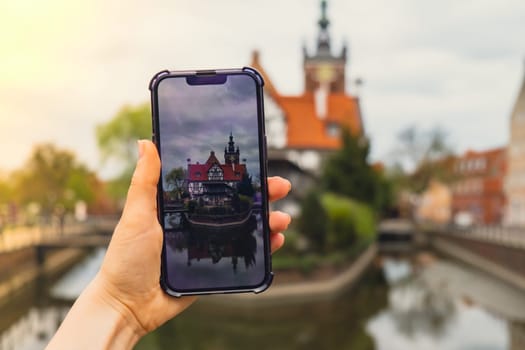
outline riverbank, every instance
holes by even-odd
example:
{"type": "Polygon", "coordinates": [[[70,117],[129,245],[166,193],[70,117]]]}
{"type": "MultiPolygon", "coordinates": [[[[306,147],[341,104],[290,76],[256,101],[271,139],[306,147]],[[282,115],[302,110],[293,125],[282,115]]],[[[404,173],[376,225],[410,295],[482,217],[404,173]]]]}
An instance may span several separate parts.
{"type": "Polygon", "coordinates": [[[301,303],[331,299],[335,299],[356,284],[373,261],[377,254],[378,250],[377,246],[374,242],[356,258],[352,263],[339,273],[331,277],[322,279],[309,278],[301,281],[291,282],[287,280],[285,274],[282,279],[277,271],[274,283],[268,290],[258,295],[250,294],[240,294],[218,295],[208,296],[204,298],[200,298],[199,303],[215,303],[259,307],[263,306],[280,304],[301,303]]]}
{"type": "MultiPolygon", "coordinates": [[[[315,300],[323,300],[336,298],[349,289],[356,283],[372,262],[378,251],[377,245],[373,243],[354,259],[346,265],[341,267],[320,267],[305,275],[298,271],[277,271],[273,284],[268,290],[259,295],[249,294],[237,294],[213,296],[209,296],[199,299],[204,303],[222,303],[264,305],[270,304],[304,302],[315,300]]],[[[38,266],[35,248],[28,247],[12,252],[0,254],[0,302],[0,306],[8,300],[8,296],[16,293],[41,276],[55,276],[64,272],[83,259],[86,254],[85,250],[70,248],[51,252],[46,255],[46,261],[42,266],[38,266]]]]}
{"type": "Polygon", "coordinates": [[[45,262],[41,265],[38,264],[36,251],[33,246],[24,248],[0,254],[0,306],[6,302],[9,298],[8,297],[18,292],[41,276],[47,276],[52,277],[65,271],[85,257],[87,252],[82,249],[69,248],[47,253],[45,262]]]}
{"type": "Polygon", "coordinates": [[[427,235],[431,247],[442,254],[472,266],[493,276],[508,284],[525,292],[525,273],[523,273],[523,264],[525,261],[525,253],[522,247],[509,247],[504,245],[500,245],[498,242],[484,241],[476,237],[463,236],[455,234],[440,234],[435,233],[427,235]]]}

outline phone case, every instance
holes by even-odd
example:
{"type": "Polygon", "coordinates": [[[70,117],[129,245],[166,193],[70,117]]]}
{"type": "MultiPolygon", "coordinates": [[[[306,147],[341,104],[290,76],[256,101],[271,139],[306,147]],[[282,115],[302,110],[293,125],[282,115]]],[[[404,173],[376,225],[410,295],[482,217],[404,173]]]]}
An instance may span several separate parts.
{"type": "MultiPolygon", "coordinates": [[[[264,126],[264,111],[263,92],[264,80],[260,73],[250,67],[245,67],[237,69],[201,70],[187,71],[173,71],[163,70],[154,75],[149,84],[149,89],[151,93],[152,121],[152,140],[156,145],[160,155],[161,147],[158,136],[159,124],[159,111],[156,94],[160,82],[164,79],[171,77],[214,75],[221,74],[246,74],[251,76],[257,83],[258,116],[259,129],[262,132],[261,141],[259,150],[263,156],[264,161],[261,165],[261,179],[264,179],[266,190],[262,195],[262,202],[264,206],[265,216],[263,225],[265,225],[267,234],[264,241],[264,260],[265,276],[263,282],[256,286],[248,288],[236,287],[225,289],[214,289],[195,291],[179,291],[171,289],[166,281],[166,246],[163,242],[160,285],[167,294],[176,297],[191,295],[222,294],[252,292],[257,294],[266,290],[271,284],[273,280],[273,275],[271,262],[270,239],[269,216],[267,175],[267,161],[266,136],[264,126]]],[[[164,210],[161,196],[162,190],[162,181],[159,181],[158,188],[157,202],[159,221],[163,230],[163,235],[165,230],[162,217],[164,210]]]]}

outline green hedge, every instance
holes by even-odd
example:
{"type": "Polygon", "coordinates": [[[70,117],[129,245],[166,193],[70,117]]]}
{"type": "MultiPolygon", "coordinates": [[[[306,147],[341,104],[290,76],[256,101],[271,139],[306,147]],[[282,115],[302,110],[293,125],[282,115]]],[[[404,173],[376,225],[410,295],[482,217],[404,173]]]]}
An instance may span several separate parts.
{"type": "Polygon", "coordinates": [[[331,193],[326,193],[321,196],[321,202],[328,218],[326,231],[327,237],[327,245],[335,248],[340,245],[348,245],[360,240],[370,241],[375,235],[376,229],[375,216],[373,210],[366,205],[351,199],[331,193]]]}
{"type": "Polygon", "coordinates": [[[310,250],[319,252],[343,250],[359,242],[364,241],[368,242],[374,239],[376,230],[375,213],[369,206],[358,201],[332,193],[321,193],[314,191],[307,194],[303,202],[301,217],[299,218],[297,227],[300,231],[310,242],[310,250]]]}

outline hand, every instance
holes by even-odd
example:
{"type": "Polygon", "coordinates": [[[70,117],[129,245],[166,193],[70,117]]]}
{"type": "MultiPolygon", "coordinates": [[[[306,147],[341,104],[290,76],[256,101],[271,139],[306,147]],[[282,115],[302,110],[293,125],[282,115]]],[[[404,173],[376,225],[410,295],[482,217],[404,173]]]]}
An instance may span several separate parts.
{"type": "MultiPolygon", "coordinates": [[[[160,160],[155,145],[149,141],[139,141],[139,159],[132,179],[122,217],[115,230],[100,271],[87,289],[79,299],[89,299],[85,302],[95,309],[100,308],[116,317],[134,340],[120,338],[119,343],[128,345],[175,316],[195,301],[196,297],[173,298],[164,293],[159,285],[162,244],[163,240],[162,230],[157,218],[156,205],[157,184],[160,172],[160,160]]],[[[284,235],[280,232],[285,230],[290,222],[290,215],[280,212],[270,212],[271,244],[272,253],[284,244],[284,235]]],[[[271,200],[277,200],[284,197],[291,188],[290,181],[277,177],[268,178],[269,196],[271,200]]],[[[73,315],[74,322],[83,322],[80,314],[77,321],[73,315]]],[[[76,325],[77,332],[82,331],[82,325],[76,325]]],[[[85,310],[94,310],[85,305],[85,310]]],[[[64,324],[69,321],[66,317],[64,324]]],[[[52,344],[57,342],[53,339],[52,344]]]]}
{"type": "MultiPolygon", "coordinates": [[[[159,286],[161,257],[163,234],[157,219],[156,202],[157,185],[160,171],[160,162],[155,145],[149,141],[139,141],[139,160],[131,182],[126,204],[120,221],[116,228],[98,278],[103,290],[121,312],[130,312],[136,320],[139,330],[144,333],[151,331],[179,313],[194,301],[196,297],[187,297],[176,299],[165,294],[159,286]]],[[[271,242],[272,251],[278,250],[284,242],[284,236],[279,232],[285,230],[290,221],[289,215],[275,211],[270,216],[270,226],[272,231],[271,242]]],[[[274,200],[281,198],[287,194],[290,188],[290,182],[279,178],[270,178],[269,183],[270,198],[274,200]]]]}

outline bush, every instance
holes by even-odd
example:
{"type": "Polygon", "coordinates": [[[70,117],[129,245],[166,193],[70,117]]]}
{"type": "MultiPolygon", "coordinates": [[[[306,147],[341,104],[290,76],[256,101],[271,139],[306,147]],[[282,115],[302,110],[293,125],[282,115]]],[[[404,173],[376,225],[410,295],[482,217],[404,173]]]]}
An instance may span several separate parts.
{"type": "Polygon", "coordinates": [[[328,247],[332,249],[339,249],[348,247],[358,241],[368,241],[372,240],[375,234],[375,219],[373,210],[368,206],[357,201],[330,193],[325,193],[321,199],[322,205],[327,215],[326,236],[325,240],[328,247]]]}

